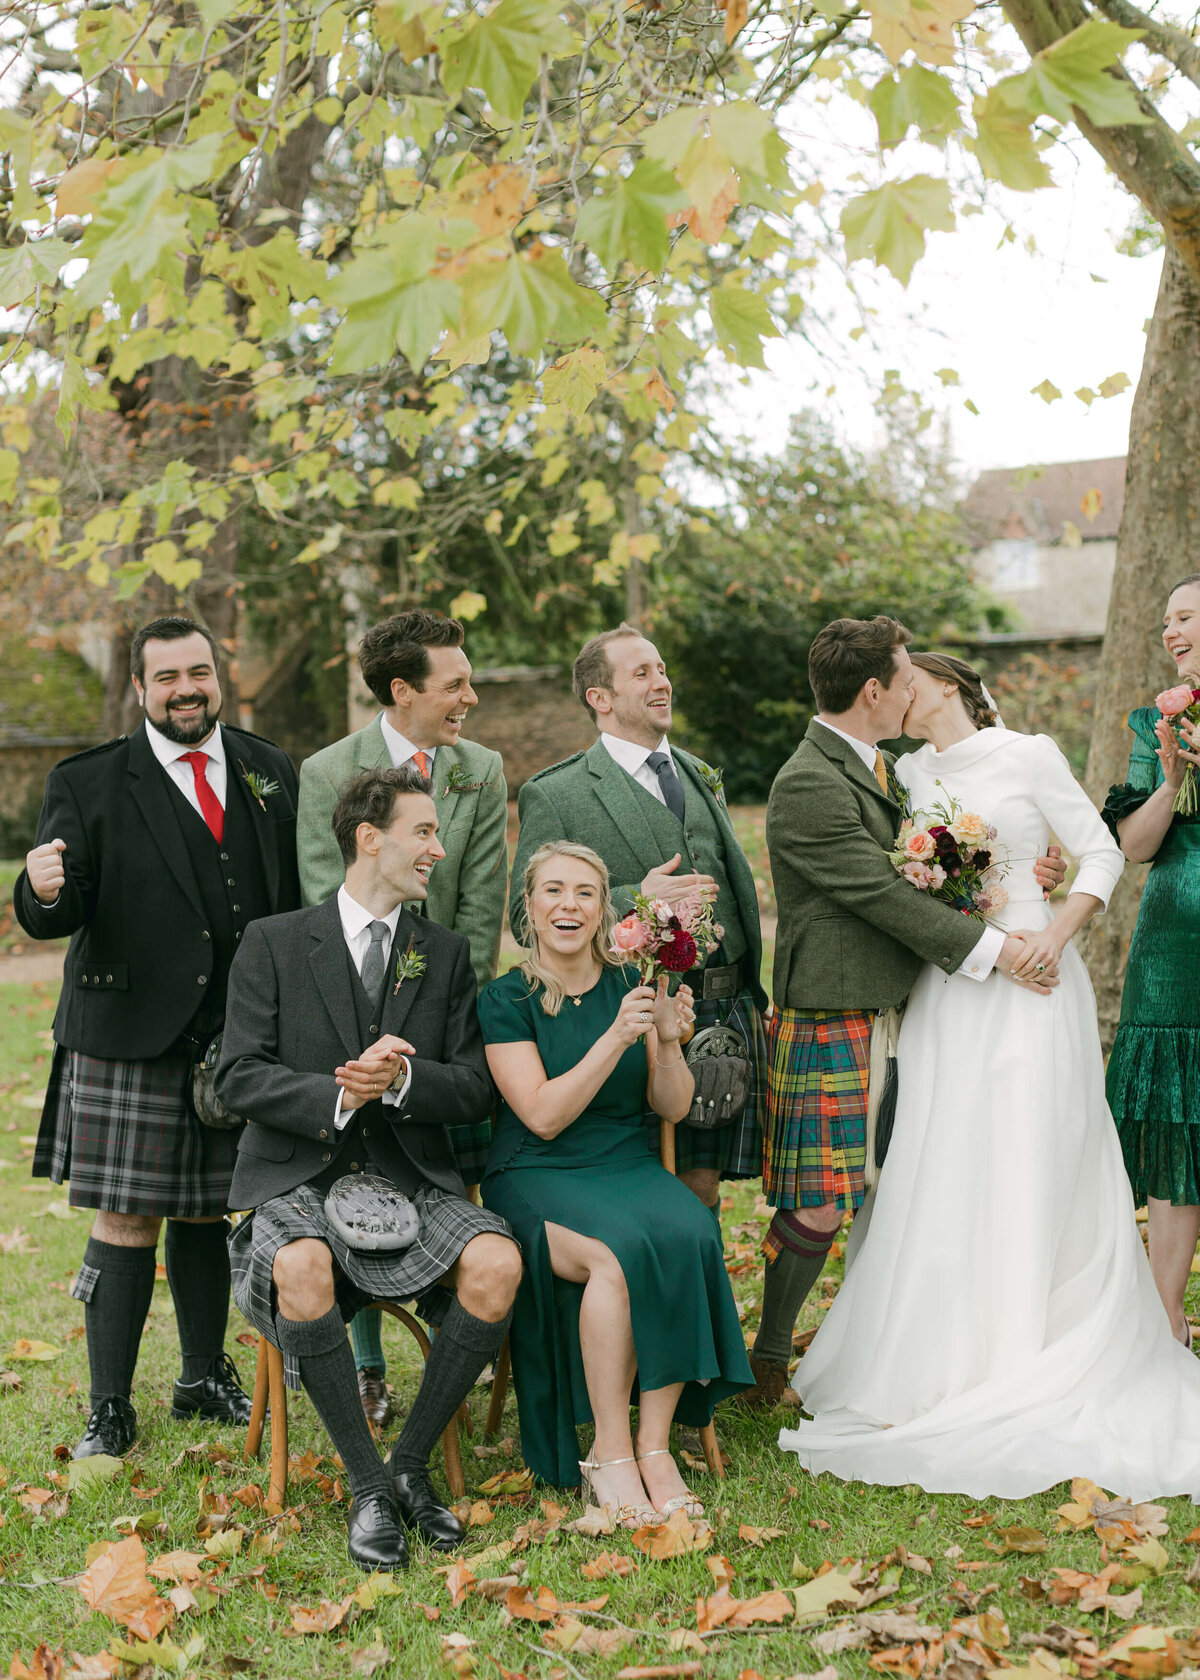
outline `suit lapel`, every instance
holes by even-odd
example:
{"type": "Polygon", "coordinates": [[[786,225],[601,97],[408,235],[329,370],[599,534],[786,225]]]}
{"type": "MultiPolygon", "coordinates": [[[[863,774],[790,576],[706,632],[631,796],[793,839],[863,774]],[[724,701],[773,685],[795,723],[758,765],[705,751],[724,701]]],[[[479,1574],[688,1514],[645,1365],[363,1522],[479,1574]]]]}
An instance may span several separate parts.
{"type": "Polygon", "coordinates": [[[382,732],[381,718],[378,716],[356,735],[356,763],[359,770],[390,765],[391,761],[382,732]]]}
{"type": "Polygon", "coordinates": [[[877,798],[892,808],[896,808],[897,802],[890,793],[886,793],[881,789],[873,770],[869,769],[850,744],[813,718],[805,735],[832,762],[840,766],[849,778],[870,791],[877,798]]]}
{"type": "Polygon", "coordinates": [[[336,893],[314,911],[310,927],[313,944],[309,959],[313,978],[348,1058],[355,1059],[364,1047],[358,1042],[360,1035],[351,984],[350,959],[343,932],[336,893]]]}
{"type": "Polygon", "coordinates": [[[426,936],[427,929],[422,919],[404,907],[400,914],[389,960],[381,1021],[381,1031],[398,1035],[412,1007],[422,982],[423,974],[407,978],[397,984],[396,963],[409,953],[427,963],[426,936]]]}
{"type": "MultiPolygon", "coordinates": [[[[655,807],[659,802],[639,788],[634,780],[611,756],[601,740],[597,740],[587,752],[585,757],[598,799],[627,845],[639,859],[652,857],[658,862],[665,862],[679,847],[667,844],[655,825],[655,812],[648,808],[646,801],[655,807]]],[[[664,816],[670,821],[670,814],[663,805],[664,816]]]]}
{"type": "Polygon", "coordinates": [[[170,872],[203,920],[205,915],[198,882],[192,866],[185,839],[169,794],[166,772],[154,756],[143,723],[129,740],[128,773],[132,780],[131,793],[170,872]]]}
{"type": "Polygon", "coordinates": [[[262,862],[269,904],[277,906],[280,873],[275,824],[267,809],[267,798],[260,801],[252,792],[247,778],[249,773],[256,770],[268,780],[272,779],[267,771],[252,762],[252,754],[245,750],[245,745],[226,731],[222,731],[226,755],[226,803],[239,798],[248,811],[262,862]]]}

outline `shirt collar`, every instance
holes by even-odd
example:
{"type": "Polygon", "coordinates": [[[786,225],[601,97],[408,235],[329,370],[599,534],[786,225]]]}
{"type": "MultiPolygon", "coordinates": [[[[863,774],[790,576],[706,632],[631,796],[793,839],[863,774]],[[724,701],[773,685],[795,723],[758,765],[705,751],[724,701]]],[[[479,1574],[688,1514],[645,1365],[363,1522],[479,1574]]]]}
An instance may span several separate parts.
{"type": "Polygon", "coordinates": [[[201,751],[212,761],[223,766],[227,763],[222,729],[219,723],[206,741],[200,744],[177,743],[171,740],[146,718],[145,725],[147,739],[156,759],[165,768],[174,763],[191,751],[201,751]]]}
{"type": "Polygon", "coordinates": [[[420,749],[396,730],[384,713],[380,713],[380,721],[382,734],[394,767],[399,767],[412,761],[418,751],[424,751],[428,759],[431,772],[437,748],[420,749]]]}
{"type": "Polygon", "coordinates": [[[665,734],[655,748],[647,748],[602,731],[600,740],[615,762],[633,776],[643,767],[653,752],[666,752],[670,758],[670,750],[668,740],[665,734]]]}
{"type": "Polygon", "coordinates": [[[389,931],[389,946],[394,938],[402,905],[398,904],[387,916],[378,917],[358,903],[348,892],[344,884],[339,887],[337,896],[338,908],[345,938],[350,941],[359,936],[373,921],[380,920],[385,922],[389,931]]]}
{"type": "Polygon", "coordinates": [[[877,758],[878,748],[870,745],[850,735],[818,716],[815,721],[850,745],[866,767],[874,774],[877,758]]]}

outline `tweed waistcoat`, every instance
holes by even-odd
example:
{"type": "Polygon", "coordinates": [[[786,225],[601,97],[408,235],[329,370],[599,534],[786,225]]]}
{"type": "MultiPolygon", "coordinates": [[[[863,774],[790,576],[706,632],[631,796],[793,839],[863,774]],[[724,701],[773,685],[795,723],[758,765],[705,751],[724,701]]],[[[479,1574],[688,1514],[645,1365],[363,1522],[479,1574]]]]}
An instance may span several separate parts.
{"type": "Polygon", "coordinates": [[[723,835],[713,810],[700,793],[691,775],[685,770],[680,774],[685,794],[684,850],[683,867],[694,872],[711,875],[717,884],[716,918],[725,931],[719,954],[723,963],[737,963],[747,951],[749,942],[740,917],[737,901],[730,881],[723,835]]]}

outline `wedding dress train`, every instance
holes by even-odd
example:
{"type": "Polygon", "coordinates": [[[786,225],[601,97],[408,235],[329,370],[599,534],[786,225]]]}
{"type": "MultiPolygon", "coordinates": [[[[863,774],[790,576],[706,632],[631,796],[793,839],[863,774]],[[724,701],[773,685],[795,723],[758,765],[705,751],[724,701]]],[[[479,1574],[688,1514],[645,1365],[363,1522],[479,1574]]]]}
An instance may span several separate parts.
{"type": "MultiPolygon", "coordinates": [[[[1018,1498],[1078,1475],[1131,1498],[1200,1493],[1200,1362],[1174,1339],[1150,1273],[1105,1092],[1094,999],[1083,962],[1069,945],[1054,995],[1042,998],[994,974],[983,984],[927,966],[912,992],[899,1038],[899,1101],[890,1148],[876,1193],[855,1221],[845,1282],[793,1380],[814,1420],[782,1432],[779,1442],[811,1470],[883,1485],[917,1484],[927,1491],[1018,1498]]],[[[1014,859],[1005,882],[1011,901],[997,920],[1009,929],[1044,926],[1050,917],[1031,870],[1053,830],[1080,865],[1074,886],[1106,901],[1121,871],[1121,856],[1053,741],[993,728],[936,754],[928,745],[897,763],[915,812],[954,798],[998,828],[997,854],[1014,859]]]]}

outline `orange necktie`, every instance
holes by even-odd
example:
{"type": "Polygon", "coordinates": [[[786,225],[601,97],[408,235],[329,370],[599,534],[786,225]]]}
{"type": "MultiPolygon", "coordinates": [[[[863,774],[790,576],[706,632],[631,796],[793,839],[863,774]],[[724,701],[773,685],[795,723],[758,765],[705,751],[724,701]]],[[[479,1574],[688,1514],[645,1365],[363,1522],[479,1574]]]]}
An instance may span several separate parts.
{"type": "Polygon", "coordinates": [[[874,773],[881,790],[885,795],[889,794],[888,780],[886,766],[882,752],[876,748],[874,773]]]}
{"type": "Polygon", "coordinates": [[[413,760],[421,775],[428,779],[430,775],[430,763],[429,758],[426,752],[422,750],[417,750],[413,756],[413,760]]]}

